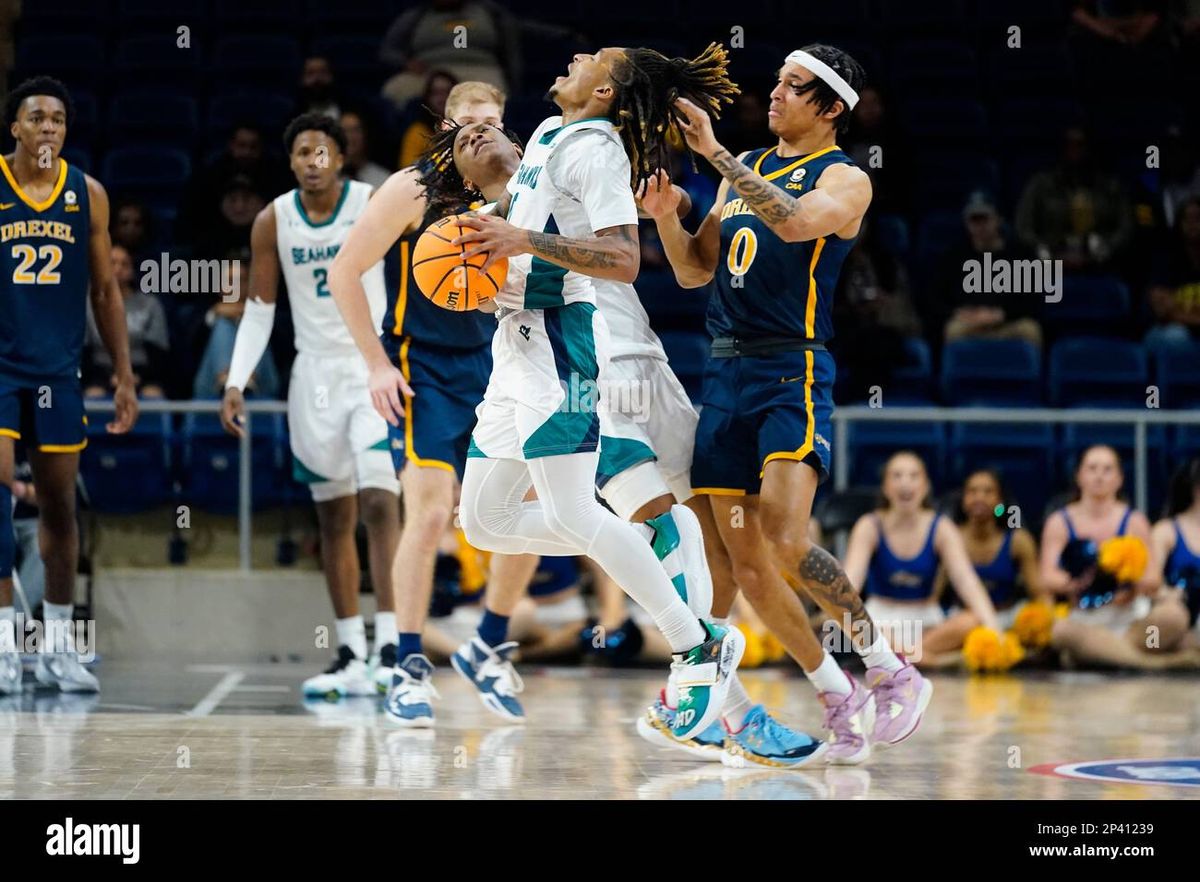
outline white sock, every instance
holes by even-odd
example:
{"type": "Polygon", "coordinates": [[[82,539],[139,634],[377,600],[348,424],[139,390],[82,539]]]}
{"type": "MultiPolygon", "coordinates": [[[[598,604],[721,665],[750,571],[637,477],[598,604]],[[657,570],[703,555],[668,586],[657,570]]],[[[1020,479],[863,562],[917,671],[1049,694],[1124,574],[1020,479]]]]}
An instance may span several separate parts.
{"type": "Polygon", "coordinates": [[[45,652],[60,652],[70,649],[72,644],[70,629],[74,611],[73,603],[63,604],[55,604],[43,599],[43,616],[45,628],[45,652]]]}
{"type": "Polygon", "coordinates": [[[390,644],[396,644],[397,638],[396,616],[394,611],[376,611],[374,618],[374,627],[375,631],[374,642],[375,654],[379,654],[383,647],[390,644]]]}
{"type": "Polygon", "coordinates": [[[345,645],[350,648],[358,659],[365,661],[368,657],[365,624],[361,614],[343,619],[336,620],[336,633],[339,646],[345,645]]]}
{"type": "Polygon", "coordinates": [[[877,633],[877,638],[874,644],[859,652],[867,668],[882,668],[891,673],[901,670],[905,664],[894,652],[887,641],[882,635],[877,633]]]}
{"type": "Polygon", "coordinates": [[[17,647],[16,643],[15,610],[13,606],[0,607],[0,652],[9,652],[16,651],[17,647]]]}
{"type": "Polygon", "coordinates": [[[731,675],[729,689],[722,708],[722,718],[727,728],[732,732],[740,731],[744,727],[746,717],[753,708],[754,705],[736,673],[731,675]]]}
{"type": "Polygon", "coordinates": [[[831,692],[837,694],[849,694],[853,691],[852,683],[829,653],[825,651],[822,663],[813,672],[805,672],[806,676],[819,692],[831,692]]]}

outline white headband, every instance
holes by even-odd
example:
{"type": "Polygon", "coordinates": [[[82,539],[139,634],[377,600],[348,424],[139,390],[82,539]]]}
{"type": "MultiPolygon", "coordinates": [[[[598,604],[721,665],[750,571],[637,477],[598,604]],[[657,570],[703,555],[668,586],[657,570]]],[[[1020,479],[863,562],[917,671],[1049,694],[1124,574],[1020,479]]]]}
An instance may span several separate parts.
{"type": "Polygon", "coordinates": [[[795,50],[786,57],[785,61],[801,65],[812,72],[816,76],[832,88],[852,111],[859,99],[857,92],[837,73],[826,64],[803,50],[795,50]]]}

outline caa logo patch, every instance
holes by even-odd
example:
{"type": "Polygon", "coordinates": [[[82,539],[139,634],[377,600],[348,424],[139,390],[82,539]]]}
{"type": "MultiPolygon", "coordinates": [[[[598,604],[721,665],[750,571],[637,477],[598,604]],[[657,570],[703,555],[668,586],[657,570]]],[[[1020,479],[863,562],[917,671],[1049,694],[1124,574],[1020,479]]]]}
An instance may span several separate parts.
{"type": "Polygon", "coordinates": [[[1161,758],[1157,759],[1121,759],[1063,764],[1045,764],[1031,767],[1030,772],[1057,777],[1118,783],[1148,784],[1193,787],[1200,787],[1200,758],[1161,758]]]}

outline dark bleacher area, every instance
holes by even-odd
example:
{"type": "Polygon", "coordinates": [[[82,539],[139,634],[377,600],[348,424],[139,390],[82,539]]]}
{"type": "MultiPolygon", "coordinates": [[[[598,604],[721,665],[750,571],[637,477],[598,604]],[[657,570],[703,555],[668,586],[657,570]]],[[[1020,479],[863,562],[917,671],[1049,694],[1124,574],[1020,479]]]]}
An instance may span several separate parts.
{"type": "MultiPolygon", "coordinates": [[[[1163,180],[1146,162],[1147,145],[1164,144],[1173,125],[1185,143],[1197,131],[1200,64],[1179,54],[1141,76],[1127,67],[1106,76],[1071,34],[1066,0],[925,0],[917,5],[865,0],[820,5],[768,0],[730,10],[684,0],[583,2],[576,0],[515,0],[501,4],[522,22],[523,79],[508,103],[507,122],[524,136],[553,109],[541,96],[574,51],[610,45],[650,45],[670,54],[695,53],[711,40],[730,42],[730,19],[743,29],[744,47],[731,50],[733,78],[764,104],[785,52],[807,42],[831,42],[855,54],[882,92],[887,114],[884,162],[870,219],[880,252],[903,269],[923,329],[903,336],[886,375],[853,377],[854,339],[837,340],[840,405],[863,400],[863,388],[880,385],[885,405],[1145,407],[1148,386],[1157,385],[1163,408],[1193,408],[1200,403],[1200,348],[1150,352],[1140,342],[1152,319],[1145,297],[1152,255],[1170,236],[1158,209],[1163,180]],[[1045,342],[969,339],[944,345],[937,269],[947,253],[966,245],[962,209],[971,192],[983,190],[995,204],[1011,240],[1019,198],[1031,176],[1055,163],[1064,125],[1085,125],[1098,165],[1119,177],[1127,192],[1135,228],[1132,243],[1102,266],[1066,276],[1062,302],[1036,309],[1045,342]],[[1012,25],[1021,27],[1021,48],[1006,45],[1012,25]]],[[[77,112],[66,156],[101,180],[114,198],[133,195],[148,203],[156,219],[153,250],[185,254],[195,245],[176,231],[180,199],[188,178],[221,150],[233,122],[249,118],[263,127],[275,162],[286,172],[278,137],[294,110],[300,63],[311,53],[330,58],[344,102],[368,109],[377,124],[375,160],[393,168],[402,116],[378,95],[389,72],[376,61],[380,39],[403,4],[366,0],[334,5],[323,0],[174,0],[42,0],[24,5],[11,84],[35,74],[53,74],[72,86],[77,112]],[[179,26],[190,27],[191,49],[177,48],[179,26]]],[[[1002,466],[1019,497],[1035,501],[1064,486],[1078,448],[1090,440],[1111,440],[1123,453],[1132,449],[1132,430],[903,424],[858,426],[851,432],[852,481],[872,484],[883,457],[901,446],[922,452],[939,487],[983,463],[1002,466]]],[[[159,461],[193,481],[217,475],[232,448],[205,418],[160,422],[147,418],[128,440],[93,436],[89,479],[102,487],[105,469],[143,475],[140,503],[162,502],[179,488],[150,474],[159,461]]],[[[681,291],[665,268],[645,268],[637,287],[688,393],[698,396],[706,341],[703,329],[706,291],[681,291]]],[[[279,501],[265,474],[286,475],[286,429],[274,424],[255,446],[256,491],[265,504],[279,501]]],[[[1170,465],[1196,449],[1197,431],[1174,428],[1150,433],[1152,485],[1160,485],[1170,465]]],[[[737,150],[770,143],[764,127],[739,123],[735,109],[718,125],[718,137],[737,150]]],[[[131,488],[117,480],[112,506],[130,505],[131,488]]],[[[215,491],[205,504],[228,511],[232,500],[215,491]]]]}

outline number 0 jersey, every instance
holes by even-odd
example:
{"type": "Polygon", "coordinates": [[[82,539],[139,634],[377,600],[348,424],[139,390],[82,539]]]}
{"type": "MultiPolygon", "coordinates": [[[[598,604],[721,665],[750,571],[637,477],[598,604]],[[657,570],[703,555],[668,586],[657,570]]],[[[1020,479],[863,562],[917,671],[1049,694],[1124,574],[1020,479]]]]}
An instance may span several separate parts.
{"type": "MultiPolygon", "coordinates": [[[[357,352],[353,339],[339,312],[328,287],[327,274],[351,227],[365,209],[371,192],[370,184],[354,181],[344,181],[341,194],[332,216],[316,224],[310,220],[301,202],[299,189],[294,189],[274,199],[277,248],[294,322],[296,347],[299,352],[317,355],[343,355],[357,352]]],[[[374,326],[380,328],[385,308],[386,298],[383,261],[379,261],[362,276],[374,326]]]]}
{"type": "MultiPolygon", "coordinates": [[[[778,237],[732,190],[720,213],[720,255],[715,277],[715,293],[710,300],[706,328],[713,337],[793,337],[825,342],[832,338],[832,301],[842,263],[855,242],[832,235],[809,241],[789,243],[778,237]]],[[[805,156],[780,158],[774,148],[751,151],[742,162],[795,198],[809,192],[828,166],[838,164],[856,165],[848,155],[835,145],[805,156]]]]}
{"type": "Polygon", "coordinates": [[[35,202],[22,191],[5,159],[0,156],[0,378],[18,386],[33,386],[53,380],[76,380],[85,332],[89,271],[90,202],[84,173],[59,159],[59,172],[53,190],[44,202],[35,202]]]}

